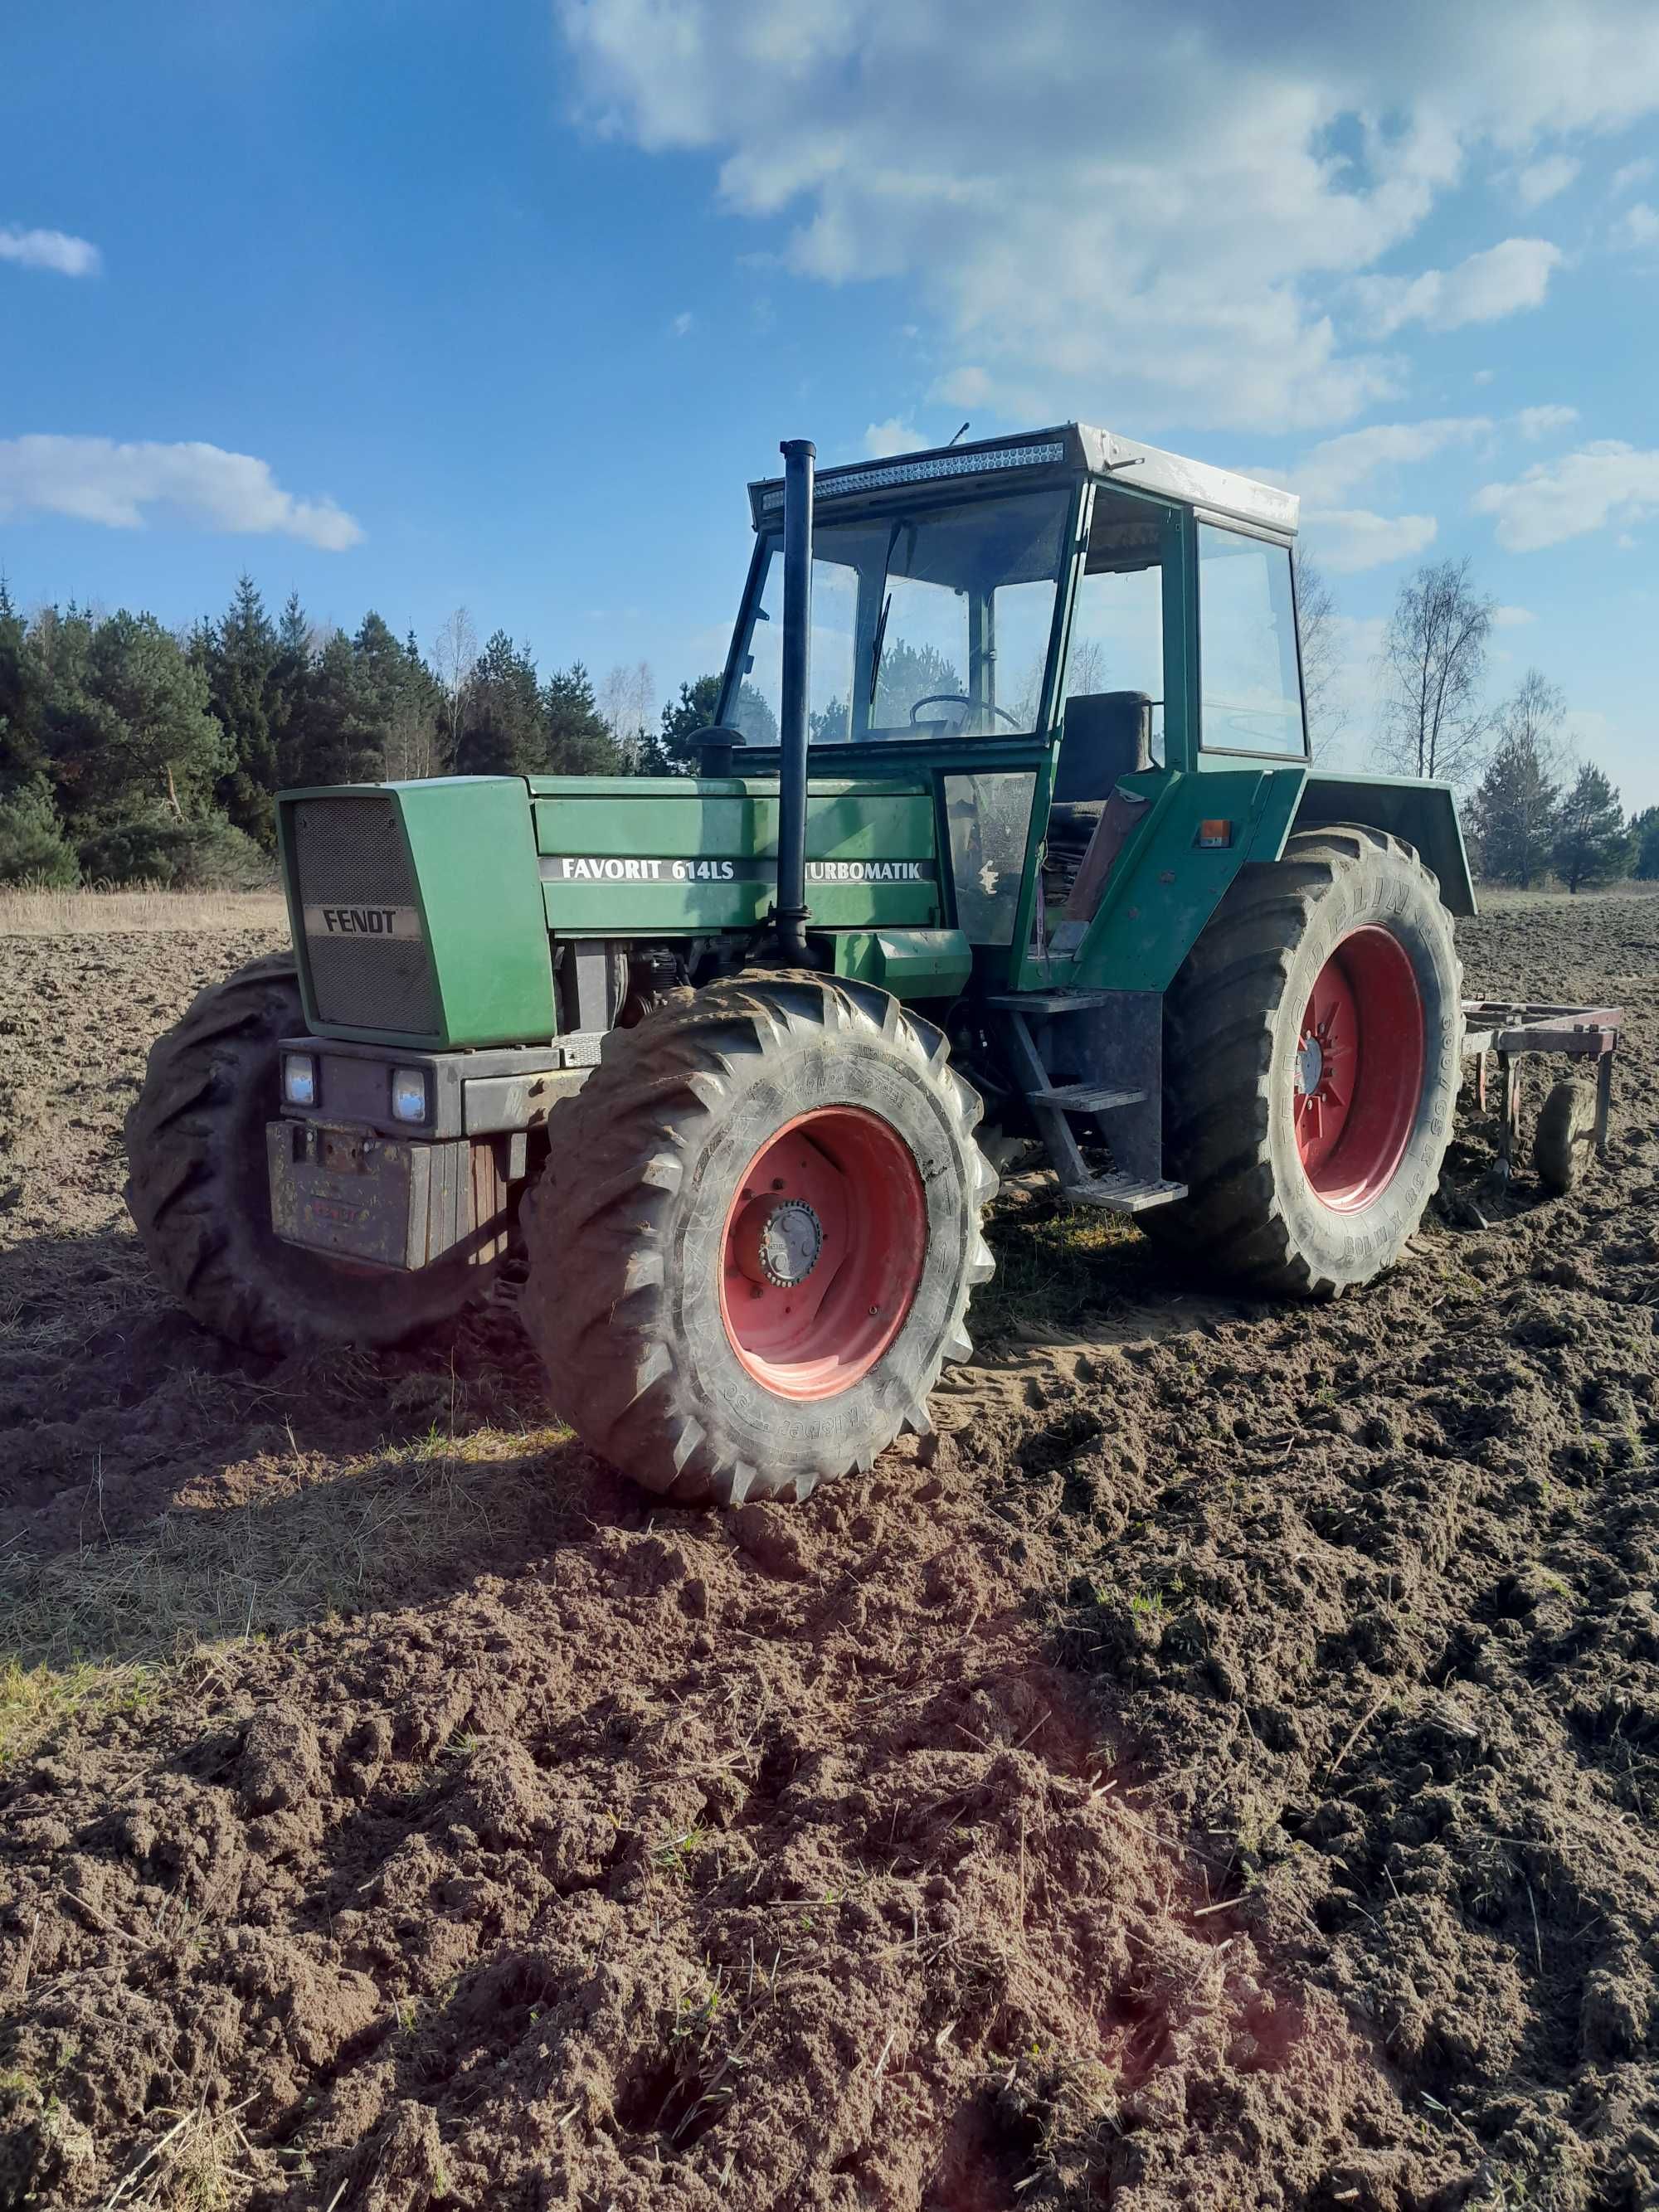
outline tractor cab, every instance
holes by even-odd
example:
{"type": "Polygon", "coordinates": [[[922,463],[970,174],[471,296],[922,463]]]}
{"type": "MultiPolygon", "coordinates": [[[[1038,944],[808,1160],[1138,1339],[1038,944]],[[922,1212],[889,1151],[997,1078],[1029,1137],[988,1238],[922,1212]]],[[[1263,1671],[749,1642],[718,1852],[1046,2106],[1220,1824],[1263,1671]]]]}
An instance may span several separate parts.
{"type": "MultiPolygon", "coordinates": [[[[1303,792],[1308,756],[1291,558],[1298,504],[1292,494],[1074,423],[1035,433],[823,471],[811,484],[809,586],[804,611],[807,772],[814,777],[901,772],[922,777],[936,794],[959,927],[980,953],[993,952],[1009,981],[1107,981],[1103,916],[1120,857],[1141,842],[1180,786],[1181,886],[1209,910],[1237,865],[1237,844],[1267,787],[1279,783],[1281,830],[1303,792]],[[1231,772],[1232,782],[1200,789],[1197,775],[1231,772]],[[1188,855],[1224,854],[1211,868],[1188,855]]],[[[776,761],[785,706],[785,484],[773,480],[750,488],[757,544],[720,695],[720,758],[763,770],[776,761]]]]}

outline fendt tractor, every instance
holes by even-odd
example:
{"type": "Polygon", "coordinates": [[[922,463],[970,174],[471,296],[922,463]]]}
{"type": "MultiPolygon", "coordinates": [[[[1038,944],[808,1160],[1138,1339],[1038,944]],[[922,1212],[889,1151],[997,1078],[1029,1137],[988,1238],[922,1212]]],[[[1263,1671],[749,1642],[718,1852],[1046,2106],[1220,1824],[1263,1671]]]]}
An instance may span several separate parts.
{"type": "Polygon", "coordinates": [[[1040,1146],[1066,1201],[1128,1214],[1215,1277],[1279,1294],[1334,1295],[1394,1263],[1435,1190],[1452,1123],[1465,1027],[1452,921],[1474,906],[1453,795],[1444,784],[1325,773],[1310,766],[1291,562],[1298,502],[1286,491],[1074,424],[816,473],[811,443],[786,443],[783,477],[750,487],[755,553],[698,774],[660,778],[460,777],[284,793],[277,817],[293,945],[205,991],[155,1048],[128,1127],[131,1207],[161,1280],[208,1327],[265,1352],[337,1341],[383,1346],[453,1315],[508,1272],[559,1411],[593,1450],[649,1488],[682,1501],[800,1498],[918,1428],[943,1362],[967,1357],[969,1301],[993,1270],[981,1221],[1008,1148],[1040,1146]]]}

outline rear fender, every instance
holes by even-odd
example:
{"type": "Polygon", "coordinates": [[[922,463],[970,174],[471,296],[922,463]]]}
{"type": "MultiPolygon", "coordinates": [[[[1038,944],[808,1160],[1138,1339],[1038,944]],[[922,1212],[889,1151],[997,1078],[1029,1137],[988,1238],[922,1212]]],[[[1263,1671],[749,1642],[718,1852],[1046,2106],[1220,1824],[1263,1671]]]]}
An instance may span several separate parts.
{"type": "MultiPolygon", "coordinates": [[[[1455,917],[1472,917],[1477,911],[1473,881],[1451,787],[1444,782],[1310,771],[1289,832],[1343,823],[1360,824],[1386,831],[1411,845],[1437,878],[1442,902],[1455,917]]],[[[1252,858],[1277,858],[1277,854],[1253,853],[1252,858]]]]}

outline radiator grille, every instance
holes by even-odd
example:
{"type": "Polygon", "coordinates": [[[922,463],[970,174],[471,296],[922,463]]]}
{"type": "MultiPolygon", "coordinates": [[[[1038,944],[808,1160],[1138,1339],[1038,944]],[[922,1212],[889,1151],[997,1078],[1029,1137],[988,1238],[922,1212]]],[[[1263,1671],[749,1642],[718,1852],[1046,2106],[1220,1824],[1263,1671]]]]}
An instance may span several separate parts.
{"type": "Polygon", "coordinates": [[[441,1010],[429,952],[423,938],[327,933],[312,927],[309,913],[320,908],[416,908],[416,884],[400,833],[395,803],[390,797],[341,796],[298,801],[291,820],[301,907],[307,912],[306,949],[318,1019],[325,1024],[410,1035],[434,1036],[441,1032],[441,1010]]]}

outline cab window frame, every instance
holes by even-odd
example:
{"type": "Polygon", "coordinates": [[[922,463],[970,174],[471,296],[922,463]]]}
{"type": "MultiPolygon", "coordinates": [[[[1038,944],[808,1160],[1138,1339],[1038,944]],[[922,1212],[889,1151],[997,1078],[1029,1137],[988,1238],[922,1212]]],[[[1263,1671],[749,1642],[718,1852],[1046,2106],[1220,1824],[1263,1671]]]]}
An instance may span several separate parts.
{"type": "Polygon", "coordinates": [[[1227,762],[1309,765],[1312,758],[1308,720],[1293,538],[1203,507],[1190,509],[1191,586],[1196,617],[1193,636],[1194,665],[1191,706],[1197,738],[1192,750],[1194,765],[1207,758],[1227,762]],[[1201,532],[1206,527],[1234,538],[1255,541],[1283,551],[1286,561],[1301,743],[1299,750],[1284,751],[1210,743],[1206,733],[1204,660],[1206,629],[1201,532]]]}

